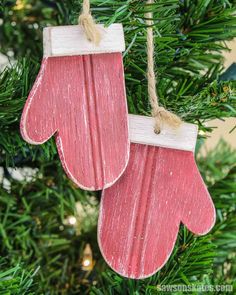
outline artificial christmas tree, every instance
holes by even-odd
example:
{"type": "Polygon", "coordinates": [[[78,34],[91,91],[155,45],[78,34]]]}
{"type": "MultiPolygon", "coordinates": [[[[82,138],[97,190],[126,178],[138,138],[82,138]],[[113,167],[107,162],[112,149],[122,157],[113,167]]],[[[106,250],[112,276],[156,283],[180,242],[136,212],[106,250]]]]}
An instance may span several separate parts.
{"type": "MultiPolygon", "coordinates": [[[[223,142],[205,158],[198,157],[198,163],[203,177],[213,198],[217,211],[217,220],[213,231],[205,237],[196,238],[185,227],[181,227],[173,253],[164,268],[151,278],[139,281],[124,279],[110,270],[105,263],[98,249],[96,237],[96,228],[100,194],[82,191],[66,178],[57,156],[54,141],[50,141],[41,146],[33,147],[24,142],[21,138],[19,130],[19,121],[23,106],[35,79],[42,56],[42,30],[44,26],[77,24],[82,1],[43,1],[1,1],[1,51],[13,61],[11,65],[0,74],[0,158],[1,174],[0,201],[0,288],[1,294],[105,294],[156,294],[161,285],[233,285],[236,272],[235,265],[235,231],[236,227],[235,206],[236,197],[235,192],[235,154],[223,142]],[[87,243],[93,252],[87,255],[87,243]],[[15,176],[14,168],[20,173],[20,178],[15,176]]],[[[161,0],[150,6],[141,1],[110,1],[95,0],[91,2],[93,14],[97,21],[108,25],[115,22],[123,23],[127,48],[123,55],[125,71],[127,98],[130,113],[148,115],[151,111],[147,96],[146,61],[146,24],[145,13],[151,10],[154,14],[155,56],[160,104],[178,115],[185,121],[198,124],[202,133],[211,129],[204,124],[208,119],[235,116],[235,83],[217,80],[222,71],[222,50],[226,49],[224,41],[235,37],[235,1],[167,1],[161,0]]],[[[204,140],[202,136],[198,141],[198,148],[204,140]]]]}

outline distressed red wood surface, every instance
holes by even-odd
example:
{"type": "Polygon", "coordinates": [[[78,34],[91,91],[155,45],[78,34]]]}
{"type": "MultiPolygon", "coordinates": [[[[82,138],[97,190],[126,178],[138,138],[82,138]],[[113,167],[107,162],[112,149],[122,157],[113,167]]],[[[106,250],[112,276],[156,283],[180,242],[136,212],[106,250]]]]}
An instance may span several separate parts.
{"type": "Polygon", "coordinates": [[[25,140],[32,144],[42,144],[55,134],[57,146],[62,164],[69,177],[80,187],[89,190],[99,190],[112,184],[119,178],[127,165],[129,154],[129,147],[127,113],[122,57],[121,53],[112,53],[110,54],[101,54],[65,57],[50,57],[43,60],[40,72],[26,103],[21,120],[21,133],[25,140]]]}
{"type": "Polygon", "coordinates": [[[98,230],[98,238],[101,251],[110,267],[123,276],[138,279],[150,276],[159,270],[167,261],[173,249],[181,222],[191,231],[198,235],[204,235],[213,227],[215,220],[215,210],[211,198],[196,166],[193,153],[189,152],[138,144],[131,144],[130,160],[127,169],[120,179],[110,188],[104,190],[101,203],[98,230]]]}

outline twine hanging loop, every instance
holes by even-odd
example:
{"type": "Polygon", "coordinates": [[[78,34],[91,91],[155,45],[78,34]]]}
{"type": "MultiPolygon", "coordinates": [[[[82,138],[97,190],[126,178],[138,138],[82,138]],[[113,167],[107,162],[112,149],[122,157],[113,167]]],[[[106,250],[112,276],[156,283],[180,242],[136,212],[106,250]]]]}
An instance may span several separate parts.
{"type": "MultiPolygon", "coordinates": [[[[159,106],[159,101],[156,89],[156,80],[154,68],[154,40],[153,29],[152,27],[154,23],[153,20],[153,13],[150,11],[145,14],[147,26],[147,65],[148,63],[147,69],[148,91],[149,99],[152,110],[152,115],[155,120],[155,124],[154,129],[155,133],[159,134],[164,123],[165,123],[175,128],[179,127],[181,123],[181,119],[178,116],[167,110],[163,107],[159,106]]],[[[153,4],[155,0],[147,0],[147,4],[153,4]]]]}
{"type": "Polygon", "coordinates": [[[82,12],[78,19],[79,23],[83,28],[88,39],[90,41],[96,44],[98,46],[101,40],[101,34],[97,27],[96,28],[96,24],[91,14],[90,9],[90,1],[88,0],[83,0],[82,12]]]}

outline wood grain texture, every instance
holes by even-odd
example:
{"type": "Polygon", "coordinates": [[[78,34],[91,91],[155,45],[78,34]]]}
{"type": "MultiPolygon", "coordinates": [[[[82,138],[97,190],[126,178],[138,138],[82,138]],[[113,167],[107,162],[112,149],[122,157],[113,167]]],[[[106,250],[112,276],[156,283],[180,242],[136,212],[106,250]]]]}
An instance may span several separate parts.
{"type": "Polygon", "coordinates": [[[102,37],[101,42],[97,45],[89,41],[86,36],[82,27],[78,25],[68,26],[62,26],[48,27],[44,28],[43,34],[44,44],[44,57],[66,56],[81,55],[93,54],[106,53],[121,52],[125,51],[125,44],[123,28],[122,24],[113,24],[108,27],[104,27],[104,25],[97,25],[102,37]]]}
{"type": "Polygon", "coordinates": [[[154,131],[155,119],[151,117],[135,115],[129,115],[129,134],[131,142],[169,148],[190,151],[194,152],[198,133],[198,126],[194,124],[182,123],[179,128],[174,129],[174,128],[167,125],[164,125],[162,129],[160,134],[156,134],[154,131]]]}
{"type": "Polygon", "coordinates": [[[181,221],[191,231],[198,235],[203,235],[210,231],[215,221],[215,209],[212,201],[195,163],[194,156],[192,152],[164,148],[138,144],[131,144],[130,159],[126,171],[113,186],[103,191],[98,228],[98,238],[101,251],[110,267],[123,276],[138,279],[149,277],[159,270],[167,261],[173,249],[181,221]]]}
{"type": "Polygon", "coordinates": [[[114,53],[110,54],[102,54],[66,57],[44,58],[40,72],[27,100],[21,119],[21,133],[25,140],[32,144],[42,144],[55,134],[57,146],[62,163],[67,174],[79,187],[89,190],[98,190],[111,185],[116,181],[126,168],[129,156],[128,119],[125,90],[122,57],[121,53],[114,53]]]}

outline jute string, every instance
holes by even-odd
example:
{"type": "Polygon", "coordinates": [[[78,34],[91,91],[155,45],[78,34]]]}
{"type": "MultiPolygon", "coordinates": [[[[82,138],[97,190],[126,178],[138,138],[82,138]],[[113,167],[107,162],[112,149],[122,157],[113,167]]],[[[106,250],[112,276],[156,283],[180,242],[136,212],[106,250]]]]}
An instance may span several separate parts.
{"type": "Polygon", "coordinates": [[[99,31],[91,14],[90,9],[90,1],[88,0],[83,0],[82,12],[80,16],[79,17],[79,24],[83,27],[88,40],[96,44],[97,45],[99,44],[101,39],[101,35],[99,31]]]}
{"type": "MultiPolygon", "coordinates": [[[[148,26],[147,31],[147,64],[148,64],[147,68],[148,90],[149,99],[152,110],[152,116],[154,117],[155,121],[154,131],[158,134],[160,133],[164,122],[172,127],[177,128],[181,124],[181,120],[178,116],[167,110],[163,107],[159,106],[159,101],[156,89],[156,80],[154,68],[154,40],[153,29],[152,27],[154,23],[153,20],[153,13],[148,11],[145,15],[146,18],[146,22],[148,26]]],[[[147,4],[153,4],[155,0],[147,0],[147,4]]]]}

